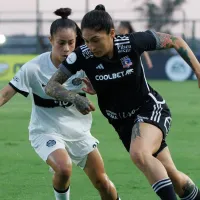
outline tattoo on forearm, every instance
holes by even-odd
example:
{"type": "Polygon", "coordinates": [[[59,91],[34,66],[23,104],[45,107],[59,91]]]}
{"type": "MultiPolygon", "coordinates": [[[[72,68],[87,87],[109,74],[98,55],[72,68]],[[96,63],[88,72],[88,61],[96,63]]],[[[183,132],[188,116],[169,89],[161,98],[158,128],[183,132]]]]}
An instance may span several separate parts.
{"type": "Polygon", "coordinates": [[[59,68],[57,71],[52,77],[45,88],[45,92],[50,96],[58,100],[66,102],[70,102],[74,104],[79,111],[84,114],[88,112],[90,109],[90,104],[89,100],[85,97],[83,97],[72,91],[69,91],[65,89],[62,85],[69,77],[69,75],[64,74],[59,68]]]}
{"type": "Polygon", "coordinates": [[[182,47],[180,47],[177,51],[180,55],[187,63],[194,71],[194,68],[192,64],[189,56],[188,53],[187,49],[185,49],[182,47]]]}
{"type": "Polygon", "coordinates": [[[133,126],[132,133],[131,140],[135,140],[137,138],[135,137],[140,137],[141,135],[140,134],[139,123],[137,123],[133,126]]]}
{"type": "Polygon", "coordinates": [[[164,49],[171,48],[174,43],[175,45],[177,38],[171,35],[163,33],[162,33],[157,32],[153,34],[155,35],[157,42],[157,49],[164,49]]]}
{"type": "Polygon", "coordinates": [[[69,76],[65,74],[59,69],[57,71],[52,77],[45,88],[45,92],[50,96],[51,96],[56,99],[59,100],[73,103],[76,93],[75,93],[71,91],[67,91],[62,85],[69,77],[69,76]]]}
{"type": "Polygon", "coordinates": [[[184,191],[183,197],[185,197],[192,193],[195,187],[195,185],[189,181],[187,181],[187,183],[183,186],[182,190],[184,191]]]}
{"type": "Polygon", "coordinates": [[[78,110],[82,113],[84,113],[84,112],[89,110],[89,104],[90,104],[89,100],[85,97],[78,95],[76,95],[74,101],[74,103],[77,109],[78,110]]]}

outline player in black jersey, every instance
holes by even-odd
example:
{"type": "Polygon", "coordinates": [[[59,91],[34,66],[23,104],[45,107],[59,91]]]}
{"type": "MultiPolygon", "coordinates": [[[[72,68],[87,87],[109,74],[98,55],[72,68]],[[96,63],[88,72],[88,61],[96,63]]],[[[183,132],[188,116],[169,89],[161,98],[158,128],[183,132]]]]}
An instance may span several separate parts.
{"type": "Polygon", "coordinates": [[[45,89],[47,94],[57,99],[73,103],[82,114],[86,114],[93,111],[93,104],[85,97],[83,97],[71,91],[67,91],[62,85],[70,76],[81,69],[85,71],[98,97],[98,104],[102,113],[114,127],[136,166],[141,170],[148,180],[154,190],[162,200],[173,200],[177,199],[175,192],[184,200],[200,200],[200,193],[198,189],[189,177],[176,169],[169,152],[165,139],[170,127],[171,121],[171,116],[170,111],[164,99],[147,83],[144,72],[141,60],[141,54],[145,51],[159,50],[170,48],[175,48],[180,55],[191,67],[194,71],[196,75],[200,87],[200,65],[193,53],[186,43],[180,38],[163,33],[159,33],[151,30],[124,35],[115,35],[114,25],[111,17],[105,10],[104,6],[98,5],[94,10],[87,13],[82,20],[81,27],[86,44],[81,46],[70,54],[50,80],[45,89]]]}
{"type": "MultiPolygon", "coordinates": [[[[118,27],[118,34],[123,35],[132,33],[136,32],[129,21],[121,21],[118,27]]],[[[151,59],[148,52],[144,52],[144,54],[143,52],[144,58],[149,69],[151,69],[153,67],[151,59]]]]}

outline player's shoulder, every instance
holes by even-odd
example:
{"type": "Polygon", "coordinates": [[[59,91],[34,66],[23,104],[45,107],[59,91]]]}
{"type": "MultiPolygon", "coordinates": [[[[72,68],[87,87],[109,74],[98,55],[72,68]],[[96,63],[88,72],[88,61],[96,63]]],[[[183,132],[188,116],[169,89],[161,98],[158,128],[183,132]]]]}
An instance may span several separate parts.
{"type": "Polygon", "coordinates": [[[48,64],[48,59],[50,55],[50,52],[45,52],[47,53],[43,53],[37,56],[31,60],[25,63],[21,68],[21,70],[25,70],[29,72],[33,72],[31,73],[38,71],[40,68],[40,66],[44,65],[44,66],[48,64]]]}
{"type": "Polygon", "coordinates": [[[127,35],[116,35],[114,39],[114,44],[117,48],[118,49],[118,53],[126,53],[131,52],[132,49],[130,37],[130,34],[125,34],[127,35]]]}
{"type": "Polygon", "coordinates": [[[81,45],[78,49],[80,54],[84,57],[82,58],[89,59],[94,57],[94,55],[93,54],[87,46],[88,45],[81,45]]]}

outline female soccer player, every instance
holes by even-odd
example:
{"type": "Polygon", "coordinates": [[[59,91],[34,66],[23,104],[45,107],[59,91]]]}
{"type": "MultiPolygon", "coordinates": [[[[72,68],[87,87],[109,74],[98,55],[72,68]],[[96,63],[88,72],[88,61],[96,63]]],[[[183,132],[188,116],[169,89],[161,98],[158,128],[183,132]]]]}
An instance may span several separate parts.
{"type": "MultiPolygon", "coordinates": [[[[49,79],[55,72],[61,62],[77,47],[84,44],[81,31],[75,22],[68,18],[71,12],[69,8],[55,10],[56,15],[61,16],[61,18],[56,20],[51,24],[50,31],[50,40],[52,47],[52,52],[43,53],[25,64],[22,67],[8,85],[0,91],[0,106],[9,101],[17,92],[25,96],[32,95],[33,99],[32,113],[29,128],[29,137],[32,146],[40,157],[54,170],[53,181],[54,192],[56,200],[70,200],[69,192],[70,179],[72,171],[72,161],[77,165],[82,168],[100,194],[102,200],[114,200],[118,199],[116,190],[113,184],[105,173],[103,161],[97,148],[98,140],[91,135],[90,131],[92,122],[92,118],[91,114],[83,115],[78,111],[72,103],[54,99],[46,95],[44,90],[45,86],[49,79]]],[[[71,76],[69,80],[64,83],[63,87],[78,94],[85,98],[85,93],[81,90],[82,84],[81,78],[85,76],[83,71],[78,71],[75,75],[71,76]]]]}
{"type": "MultiPolygon", "coordinates": [[[[123,35],[128,34],[136,32],[135,31],[132,26],[130,22],[128,21],[121,21],[118,27],[118,33],[123,35]]],[[[143,55],[144,53],[144,57],[148,67],[150,69],[153,67],[151,59],[148,53],[149,52],[144,52],[143,55]]]]}
{"type": "Polygon", "coordinates": [[[86,45],[82,45],[70,54],[50,80],[45,89],[46,93],[51,96],[62,101],[73,103],[80,112],[85,115],[94,110],[92,103],[85,97],[81,96],[76,92],[67,90],[62,84],[78,71],[83,69],[90,80],[98,98],[98,104],[101,111],[115,129],[128,152],[134,164],[141,170],[148,180],[156,194],[163,200],[177,200],[175,192],[184,200],[200,200],[200,193],[198,189],[189,177],[177,170],[172,160],[165,140],[170,128],[171,122],[171,116],[170,111],[165,101],[147,82],[141,60],[141,54],[145,51],[150,51],[171,48],[175,48],[180,55],[192,68],[197,76],[199,86],[200,88],[200,64],[189,47],[181,38],[170,35],[149,30],[145,32],[136,32],[131,34],[116,36],[113,23],[111,16],[105,10],[104,6],[98,5],[95,9],[87,13],[83,18],[81,24],[81,28],[86,45]]]}

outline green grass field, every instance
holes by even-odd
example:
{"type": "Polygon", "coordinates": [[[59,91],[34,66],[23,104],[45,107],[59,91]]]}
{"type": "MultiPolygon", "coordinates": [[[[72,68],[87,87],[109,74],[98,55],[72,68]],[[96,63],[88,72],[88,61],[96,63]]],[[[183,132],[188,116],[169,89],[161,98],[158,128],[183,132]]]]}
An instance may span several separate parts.
{"type": "MultiPolygon", "coordinates": [[[[48,166],[39,158],[30,145],[28,138],[28,132],[27,128],[29,121],[31,109],[31,101],[17,94],[10,102],[0,109],[0,200],[54,200],[51,182],[51,178],[52,174],[48,172],[48,166]]],[[[200,186],[200,147],[199,143],[200,139],[200,91],[197,86],[197,82],[192,82],[176,83],[164,81],[155,81],[150,84],[160,92],[167,101],[171,109],[173,117],[173,122],[171,130],[167,140],[173,157],[178,169],[186,173],[200,186]]],[[[158,199],[144,177],[140,172],[132,163],[129,158],[129,154],[125,150],[113,129],[103,117],[98,109],[93,114],[93,120],[92,134],[100,140],[99,148],[104,159],[106,171],[111,179],[115,184],[122,199],[123,200],[153,200],[158,199]]],[[[97,193],[82,170],[74,165],[71,186],[71,200],[96,200],[100,199],[97,193]]],[[[7,83],[0,82],[0,89],[7,83]]],[[[91,97],[92,101],[96,103],[96,97],[91,97]]]]}

